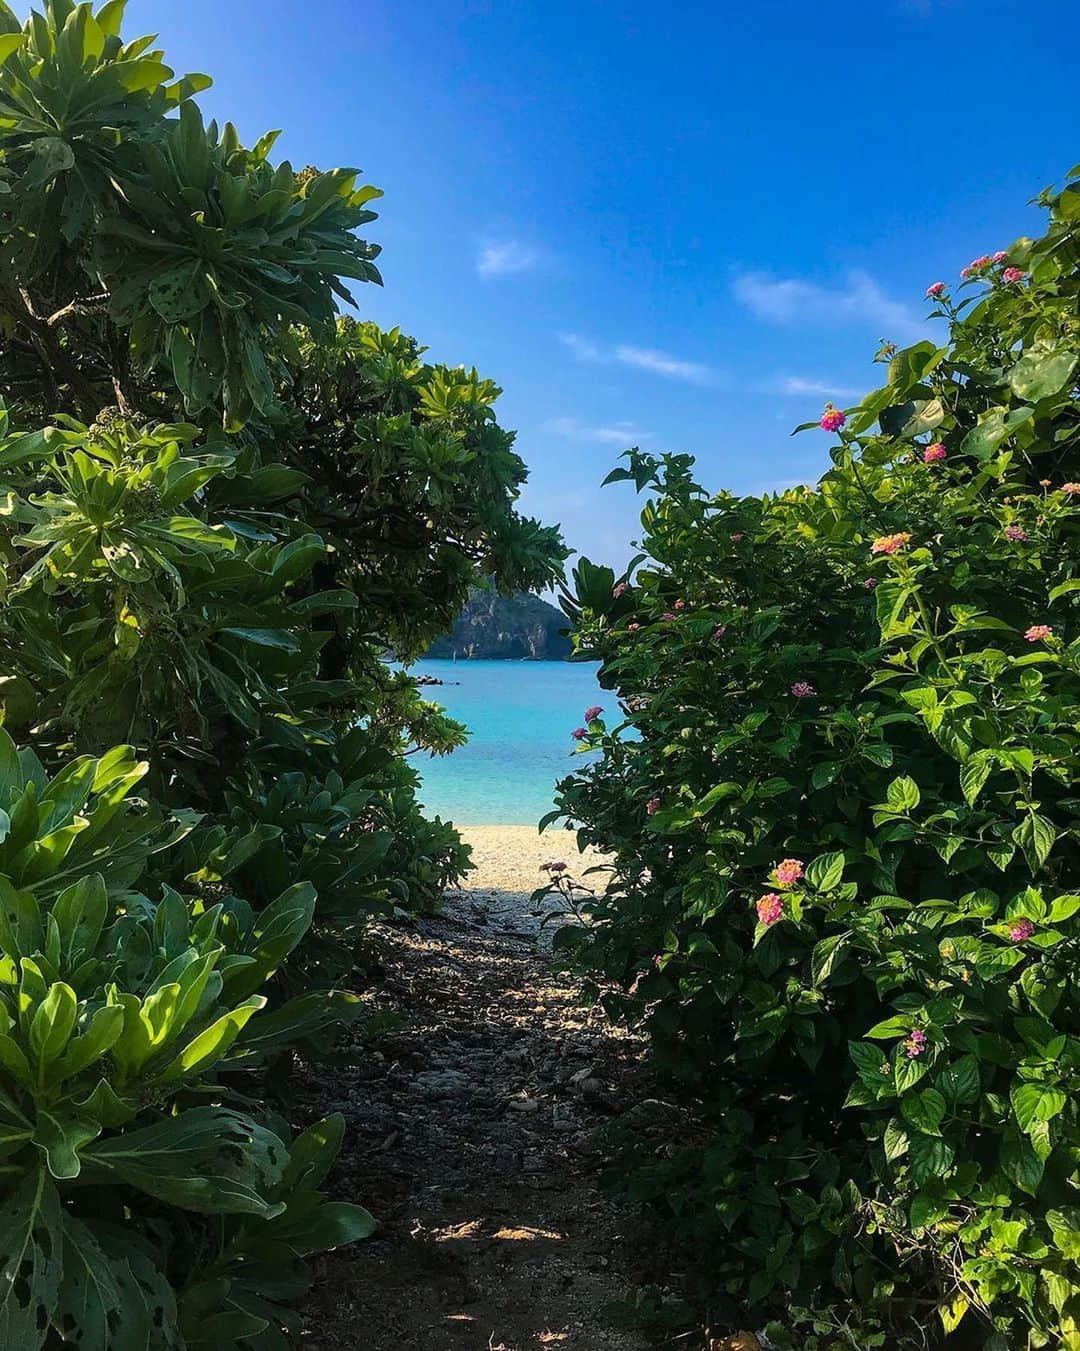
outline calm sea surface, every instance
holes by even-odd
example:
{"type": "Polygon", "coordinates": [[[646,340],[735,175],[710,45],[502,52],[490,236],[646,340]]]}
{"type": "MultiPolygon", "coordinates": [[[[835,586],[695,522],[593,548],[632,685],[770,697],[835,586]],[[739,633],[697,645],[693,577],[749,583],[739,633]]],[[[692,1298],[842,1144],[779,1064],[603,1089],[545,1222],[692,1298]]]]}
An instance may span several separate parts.
{"type": "Polygon", "coordinates": [[[533,824],[551,808],[554,783],[582,761],[573,755],[572,729],[580,725],[585,708],[600,704],[610,717],[618,712],[614,695],[598,688],[595,664],[546,661],[473,660],[469,661],[430,660],[417,663],[413,673],[437,676],[448,684],[424,690],[425,695],[470,727],[470,743],[447,758],[415,756],[413,764],[424,776],[420,798],[430,812],[462,824],[533,824]]]}

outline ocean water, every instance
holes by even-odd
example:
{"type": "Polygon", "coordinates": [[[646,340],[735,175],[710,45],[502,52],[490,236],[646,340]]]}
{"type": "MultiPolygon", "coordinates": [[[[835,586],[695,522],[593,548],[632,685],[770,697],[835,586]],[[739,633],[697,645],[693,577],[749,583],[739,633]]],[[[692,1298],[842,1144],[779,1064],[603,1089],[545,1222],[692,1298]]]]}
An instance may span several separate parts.
{"type": "Polygon", "coordinates": [[[470,743],[447,757],[416,756],[413,762],[424,778],[420,798],[430,812],[463,825],[490,824],[534,824],[552,808],[553,786],[583,759],[573,755],[572,729],[581,725],[584,709],[601,704],[610,717],[618,713],[614,694],[599,689],[595,664],[549,661],[464,660],[428,660],[417,663],[412,673],[435,675],[448,683],[423,692],[470,728],[470,743]]]}

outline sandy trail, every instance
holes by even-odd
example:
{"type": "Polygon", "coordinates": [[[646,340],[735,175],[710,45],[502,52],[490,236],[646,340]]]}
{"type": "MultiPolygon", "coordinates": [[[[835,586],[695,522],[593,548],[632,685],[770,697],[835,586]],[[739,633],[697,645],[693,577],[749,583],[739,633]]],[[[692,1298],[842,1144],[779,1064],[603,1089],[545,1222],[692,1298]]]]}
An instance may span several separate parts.
{"type": "Polygon", "coordinates": [[[339,1069],[318,1071],[303,1081],[313,1107],[344,1112],[350,1129],[333,1191],[368,1206],[383,1224],[375,1239],[326,1258],[307,1316],[306,1347],[374,1351],[534,1351],[636,1351],[644,1340],[613,1325],[603,1309],[647,1276],[649,1240],[643,1218],[598,1194],[590,1132],[630,1102],[642,1048],[579,1005],[574,981],[551,974],[545,952],[551,929],[541,930],[529,899],[545,861],[566,860],[578,876],[584,870],[572,835],[554,832],[541,838],[528,827],[465,828],[478,867],[464,891],[448,895],[443,916],[383,932],[379,941],[384,974],[371,990],[371,1011],[396,1024],[339,1069]]]}

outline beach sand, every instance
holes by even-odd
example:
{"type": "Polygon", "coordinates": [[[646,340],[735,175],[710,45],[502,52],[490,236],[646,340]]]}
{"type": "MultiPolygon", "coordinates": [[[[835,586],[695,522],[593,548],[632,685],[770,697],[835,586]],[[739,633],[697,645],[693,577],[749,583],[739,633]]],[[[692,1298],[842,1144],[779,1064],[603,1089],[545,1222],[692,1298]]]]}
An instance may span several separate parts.
{"type": "Polygon", "coordinates": [[[468,875],[463,889],[472,892],[502,892],[526,896],[546,882],[548,875],[542,871],[542,864],[555,861],[565,862],[571,875],[597,890],[602,886],[602,874],[584,875],[587,868],[602,863],[604,857],[591,848],[580,854],[575,832],[553,827],[541,836],[533,826],[504,825],[460,826],[461,837],[471,846],[475,871],[468,875]]]}

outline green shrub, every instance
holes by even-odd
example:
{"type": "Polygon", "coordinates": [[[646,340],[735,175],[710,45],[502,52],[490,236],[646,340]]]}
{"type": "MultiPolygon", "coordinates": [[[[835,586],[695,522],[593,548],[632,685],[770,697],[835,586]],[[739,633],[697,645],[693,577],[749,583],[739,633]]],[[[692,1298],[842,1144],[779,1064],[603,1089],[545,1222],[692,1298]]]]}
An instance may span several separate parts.
{"type": "Polygon", "coordinates": [[[658,1065],[685,1086],[698,1122],[681,1140],[640,1142],[627,1185],[667,1207],[681,1231],[698,1239],[713,1289],[759,1308],[780,1345],[919,1345],[931,1309],[938,1335],[989,1347],[1080,1345],[1080,1025],[1075,956],[1080,933],[1076,783],[1080,777],[1080,596],[1079,182],[1043,199],[1053,214],[1047,235],[976,263],[956,300],[944,289],[934,313],[949,323],[949,339],[886,352],[888,383],[843,415],[828,409],[821,425],[840,434],[820,484],[762,498],[710,497],[694,482],[688,457],[632,454],[622,477],[653,493],[642,514],[645,556],[630,578],[583,562],[570,598],[580,655],[602,659],[601,683],[619,691],[627,719],[617,727],[595,722],[582,746],[604,754],[560,786],[559,809],[614,858],[611,890],[595,903],[592,928],[564,930],[562,944],[591,975],[610,1015],[648,1030],[658,1065]]]}
{"type": "Polygon", "coordinates": [[[294,1143],[246,1110],[243,1096],[217,1082],[220,1071],[250,1068],[311,1023],[309,1009],[299,1000],[260,1017],[268,1000],[259,992],[311,923],[314,895],[306,886],[285,892],[257,918],[185,898],[168,888],[156,903],[136,889],[152,855],[175,844],[190,823],[154,819],[128,796],[147,770],[122,746],[97,760],[81,756],[49,781],[35,756],[0,731],[0,1165],[5,1189],[0,1211],[0,1328],[11,1351],[42,1346],[49,1335],[84,1347],[178,1346],[184,1301],[169,1282],[177,1263],[160,1237],[163,1217],[183,1211],[194,1249],[191,1265],[213,1267],[215,1280],[199,1271],[192,1298],[213,1315],[244,1318],[245,1337],[283,1324],[272,1303],[276,1285],[258,1270],[264,1252],[293,1269],[305,1253],[370,1233],[372,1218],[357,1206],[323,1206],[310,1175],[312,1151],[331,1161],[341,1122],[319,1123],[294,1143]]]}

